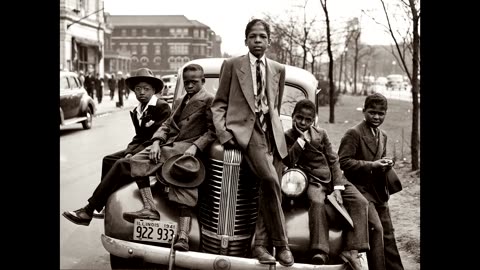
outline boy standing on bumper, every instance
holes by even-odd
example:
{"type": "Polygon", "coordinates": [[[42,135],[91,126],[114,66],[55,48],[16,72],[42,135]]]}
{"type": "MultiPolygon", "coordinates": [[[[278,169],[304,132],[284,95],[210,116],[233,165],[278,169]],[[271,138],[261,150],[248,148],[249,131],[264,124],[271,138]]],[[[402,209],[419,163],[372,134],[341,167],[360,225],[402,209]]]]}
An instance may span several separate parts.
{"type": "MultiPolygon", "coordinates": [[[[256,229],[265,227],[268,233],[268,237],[277,248],[277,258],[282,265],[291,266],[294,262],[293,256],[288,246],[284,214],[281,205],[281,192],[279,178],[282,166],[281,160],[286,157],[287,153],[283,129],[279,116],[285,78],[285,67],[279,63],[267,58],[265,52],[270,43],[270,27],[264,20],[254,19],[247,24],[245,31],[245,44],[249,50],[248,54],[226,60],[223,64],[220,73],[219,87],[212,106],[213,120],[219,141],[225,147],[237,147],[242,150],[243,156],[252,172],[260,182],[259,212],[256,229]]],[[[255,246],[253,253],[259,259],[260,263],[275,264],[275,258],[265,249],[266,239],[259,239],[259,233],[255,238],[255,246]]]]}
{"type": "MultiPolygon", "coordinates": [[[[366,97],[363,108],[364,120],[352,128],[348,129],[341,140],[339,151],[340,166],[348,180],[362,193],[369,202],[368,212],[370,249],[367,253],[368,269],[373,270],[404,270],[394,236],[394,230],[390,215],[388,203],[389,195],[397,191],[389,190],[386,176],[393,168],[393,161],[386,158],[387,134],[378,127],[384,122],[388,106],[387,99],[379,93],[375,93],[366,97]]],[[[397,177],[397,187],[401,186],[397,177]]]]}

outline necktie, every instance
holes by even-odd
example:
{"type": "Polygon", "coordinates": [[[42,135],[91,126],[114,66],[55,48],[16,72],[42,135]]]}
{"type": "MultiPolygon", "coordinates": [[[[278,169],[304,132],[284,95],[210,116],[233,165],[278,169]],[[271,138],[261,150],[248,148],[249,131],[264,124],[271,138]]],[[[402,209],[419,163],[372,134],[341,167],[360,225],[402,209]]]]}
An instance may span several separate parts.
{"type": "Polygon", "coordinates": [[[267,125],[266,126],[266,121],[262,108],[263,107],[262,100],[264,95],[263,94],[263,86],[262,77],[261,64],[261,60],[257,58],[256,63],[256,75],[257,95],[257,103],[258,111],[259,109],[258,115],[260,122],[261,127],[263,131],[266,131],[267,125]]]}

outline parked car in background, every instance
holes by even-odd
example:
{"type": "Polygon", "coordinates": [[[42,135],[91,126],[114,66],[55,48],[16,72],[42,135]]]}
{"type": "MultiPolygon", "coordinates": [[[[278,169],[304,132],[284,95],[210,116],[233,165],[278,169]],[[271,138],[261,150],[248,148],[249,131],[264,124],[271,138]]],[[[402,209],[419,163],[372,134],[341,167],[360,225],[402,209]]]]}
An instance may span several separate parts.
{"type": "Polygon", "coordinates": [[[92,126],[93,120],[96,110],[96,106],[94,101],[87,93],[84,87],[82,85],[76,72],[60,71],[60,107],[59,122],[60,126],[64,126],[74,124],[81,123],[84,129],[90,129],[92,126]]]}
{"type": "MultiPolygon", "coordinates": [[[[170,202],[160,174],[151,177],[151,186],[156,208],[160,213],[160,221],[144,220],[137,219],[133,224],[123,219],[123,212],[133,211],[141,207],[142,202],[138,187],[135,182],[122,187],[110,196],[105,207],[104,233],[101,237],[102,244],[110,254],[111,269],[141,268],[182,269],[212,270],[227,269],[269,269],[269,266],[260,264],[256,258],[252,258],[251,251],[258,211],[259,186],[252,179],[252,174],[243,161],[240,149],[225,149],[217,140],[205,152],[207,159],[205,164],[206,172],[206,179],[199,188],[199,202],[193,214],[189,240],[190,250],[186,252],[177,252],[171,249],[178,224],[178,210],[175,203],[170,202]]],[[[307,269],[328,270],[346,270],[349,266],[338,258],[343,246],[342,218],[330,204],[326,204],[327,216],[330,221],[329,241],[330,245],[330,259],[327,265],[310,265],[309,241],[308,202],[305,191],[308,185],[306,177],[288,178],[282,177],[281,184],[283,197],[282,202],[290,248],[295,256],[295,264],[287,269],[293,270],[307,269]]],[[[284,130],[292,127],[291,115],[295,105],[299,100],[307,98],[317,105],[316,98],[318,82],[310,72],[294,66],[285,65],[286,71],[285,84],[280,111],[280,117],[284,130]]],[[[214,95],[218,89],[220,67],[225,59],[221,58],[194,59],[184,65],[195,63],[203,67],[206,80],[203,87],[214,95]]],[[[174,95],[173,109],[180,105],[178,101],[186,94],[182,81],[183,67],[179,69],[177,83],[174,95]]],[[[276,268],[286,269],[277,263],[276,268]]]]}
{"type": "Polygon", "coordinates": [[[387,78],[387,82],[386,84],[387,90],[405,90],[406,88],[403,75],[397,74],[392,74],[385,77],[387,78]]]}
{"type": "Polygon", "coordinates": [[[162,98],[168,102],[172,102],[176,84],[177,76],[176,74],[169,74],[171,75],[167,75],[161,76],[162,81],[163,79],[164,85],[164,89],[162,90],[160,98],[162,98]]]}

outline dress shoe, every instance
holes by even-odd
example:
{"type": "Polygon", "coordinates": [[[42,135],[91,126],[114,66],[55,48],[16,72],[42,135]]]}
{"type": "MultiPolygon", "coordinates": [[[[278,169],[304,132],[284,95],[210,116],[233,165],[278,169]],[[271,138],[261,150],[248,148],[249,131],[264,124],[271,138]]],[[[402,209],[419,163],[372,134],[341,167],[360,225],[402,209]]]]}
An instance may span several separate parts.
{"type": "Polygon", "coordinates": [[[261,264],[272,264],[272,265],[276,264],[276,260],[275,259],[268,251],[264,246],[255,246],[252,252],[253,256],[257,258],[261,264]]]}
{"type": "Polygon", "coordinates": [[[78,225],[82,225],[87,226],[89,225],[92,219],[92,216],[88,214],[84,207],[74,211],[66,211],[61,214],[70,221],[78,225]]]}
{"type": "Polygon", "coordinates": [[[188,239],[183,238],[179,238],[175,244],[174,244],[173,248],[174,250],[183,251],[188,251],[189,249],[188,239]]]}
{"type": "Polygon", "coordinates": [[[294,263],[294,259],[292,254],[288,246],[280,246],[282,247],[277,247],[277,259],[281,265],[288,267],[293,265],[294,263]]]}
{"type": "Polygon", "coordinates": [[[358,254],[358,251],[354,250],[347,250],[349,251],[344,251],[339,255],[341,259],[345,262],[349,264],[350,268],[353,270],[362,270],[362,266],[360,258],[362,256],[358,254]]]}
{"type": "Polygon", "coordinates": [[[328,255],[324,253],[318,253],[313,256],[311,260],[312,264],[319,265],[324,265],[328,260],[328,255]]]}
{"type": "Polygon", "coordinates": [[[133,223],[135,219],[147,219],[160,220],[160,214],[156,210],[145,208],[135,212],[127,212],[123,213],[123,218],[127,221],[133,223]]]}

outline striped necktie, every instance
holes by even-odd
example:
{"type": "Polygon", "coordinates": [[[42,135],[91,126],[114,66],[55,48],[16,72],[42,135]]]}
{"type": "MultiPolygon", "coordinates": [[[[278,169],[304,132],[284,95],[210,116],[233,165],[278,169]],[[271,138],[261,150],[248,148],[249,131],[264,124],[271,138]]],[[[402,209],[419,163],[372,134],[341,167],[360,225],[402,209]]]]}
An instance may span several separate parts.
{"type": "Polygon", "coordinates": [[[264,96],[263,91],[262,71],[261,70],[261,60],[257,58],[256,63],[256,75],[257,95],[257,103],[258,111],[259,109],[258,115],[263,132],[264,131],[266,131],[267,127],[266,123],[266,119],[263,112],[262,107],[263,107],[262,100],[264,96]]]}

